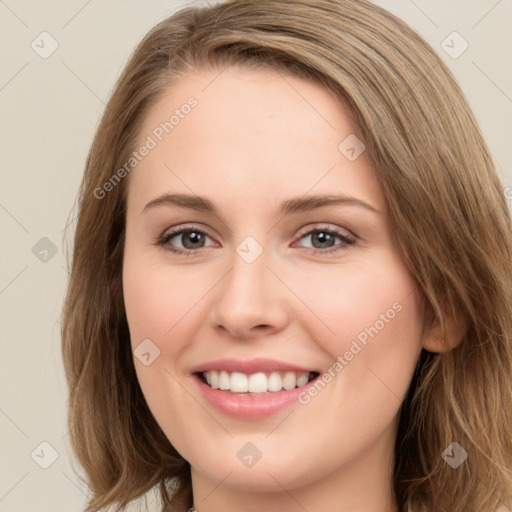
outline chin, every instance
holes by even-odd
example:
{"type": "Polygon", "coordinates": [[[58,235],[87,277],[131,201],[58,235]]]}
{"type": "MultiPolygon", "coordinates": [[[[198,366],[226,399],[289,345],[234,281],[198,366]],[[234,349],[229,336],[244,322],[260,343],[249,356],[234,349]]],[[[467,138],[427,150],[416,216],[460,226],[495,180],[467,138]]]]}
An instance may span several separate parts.
{"type": "Polygon", "coordinates": [[[247,467],[236,458],[231,464],[224,455],[214,459],[200,460],[196,463],[192,462],[193,467],[212,481],[222,482],[224,485],[241,490],[257,492],[282,492],[283,488],[292,489],[304,486],[310,483],[318,477],[310,478],[314,472],[304,465],[305,458],[298,459],[296,454],[290,454],[290,461],[281,455],[266,459],[262,458],[251,467],[247,467]]]}

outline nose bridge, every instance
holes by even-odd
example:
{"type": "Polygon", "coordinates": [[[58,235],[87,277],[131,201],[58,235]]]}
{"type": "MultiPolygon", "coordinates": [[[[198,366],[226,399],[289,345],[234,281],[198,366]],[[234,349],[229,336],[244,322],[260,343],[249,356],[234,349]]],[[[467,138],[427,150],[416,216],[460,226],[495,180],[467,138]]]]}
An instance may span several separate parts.
{"type": "Polygon", "coordinates": [[[251,237],[247,237],[236,248],[230,261],[230,270],[222,280],[215,296],[211,319],[214,326],[222,326],[236,337],[246,337],[250,335],[252,328],[266,326],[266,331],[281,329],[286,322],[286,316],[282,293],[279,289],[279,282],[267,266],[272,266],[270,251],[266,251],[262,246],[251,237]]]}

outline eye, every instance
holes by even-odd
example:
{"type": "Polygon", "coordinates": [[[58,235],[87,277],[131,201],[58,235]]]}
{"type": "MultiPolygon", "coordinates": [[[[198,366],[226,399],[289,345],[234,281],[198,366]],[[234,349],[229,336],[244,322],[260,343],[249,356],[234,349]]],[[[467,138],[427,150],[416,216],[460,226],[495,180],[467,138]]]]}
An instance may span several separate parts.
{"type": "Polygon", "coordinates": [[[349,246],[354,244],[356,240],[353,236],[345,232],[325,226],[326,227],[311,229],[301,235],[299,240],[305,240],[310,239],[310,246],[305,247],[311,249],[313,253],[328,254],[342,250],[346,250],[349,246]],[[336,245],[336,240],[341,241],[341,244],[336,245]]]}
{"type": "Polygon", "coordinates": [[[206,245],[207,239],[211,239],[205,231],[199,228],[193,226],[173,230],[156,239],[156,244],[161,246],[170,251],[177,254],[190,255],[200,249],[214,244],[206,245]]]}
{"type": "MultiPolygon", "coordinates": [[[[204,230],[194,226],[190,226],[172,230],[157,238],[155,244],[160,246],[173,253],[180,255],[190,256],[201,251],[199,250],[216,244],[214,243],[207,244],[208,240],[212,240],[204,230]]],[[[301,234],[299,240],[305,240],[310,239],[310,245],[304,247],[314,254],[328,254],[347,249],[349,245],[353,245],[356,241],[355,237],[346,232],[326,226],[324,227],[311,229],[301,234]],[[337,239],[340,243],[336,244],[337,239]]]]}

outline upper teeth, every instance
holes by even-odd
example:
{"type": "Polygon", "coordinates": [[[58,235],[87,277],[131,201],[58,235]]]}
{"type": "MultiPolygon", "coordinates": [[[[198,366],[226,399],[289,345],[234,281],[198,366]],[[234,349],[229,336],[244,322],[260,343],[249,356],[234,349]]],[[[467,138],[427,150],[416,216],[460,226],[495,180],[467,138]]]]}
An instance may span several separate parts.
{"type": "Polygon", "coordinates": [[[290,371],[282,373],[274,371],[268,374],[261,372],[248,375],[238,372],[228,372],[224,370],[211,370],[213,371],[202,372],[207,382],[212,388],[241,393],[259,393],[280,391],[284,388],[286,390],[290,390],[307,384],[309,380],[310,372],[294,372],[290,371]]]}

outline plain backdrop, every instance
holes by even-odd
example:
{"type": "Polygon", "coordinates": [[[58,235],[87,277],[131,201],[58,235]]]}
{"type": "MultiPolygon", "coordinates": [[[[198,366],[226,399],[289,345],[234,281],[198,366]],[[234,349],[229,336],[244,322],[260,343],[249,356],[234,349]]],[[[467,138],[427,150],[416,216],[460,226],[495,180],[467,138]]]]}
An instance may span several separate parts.
{"type": "MultiPolygon", "coordinates": [[[[1,232],[0,299],[1,337],[0,370],[0,512],[76,512],[85,510],[86,489],[73,472],[67,434],[66,417],[67,394],[60,353],[59,317],[68,276],[63,244],[63,232],[78,189],[87,152],[97,125],[115,81],[135,46],[152,26],[182,6],[189,4],[206,5],[205,1],[152,0],[143,2],[104,0],[52,0],[43,2],[15,0],[0,0],[0,228],[1,232]]],[[[495,160],[505,187],[512,184],[512,57],[512,0],[378,0],[378,4],[392,11],[418,31],[438,52],[458,79],[477,117],[495,160]]]]}

